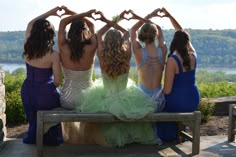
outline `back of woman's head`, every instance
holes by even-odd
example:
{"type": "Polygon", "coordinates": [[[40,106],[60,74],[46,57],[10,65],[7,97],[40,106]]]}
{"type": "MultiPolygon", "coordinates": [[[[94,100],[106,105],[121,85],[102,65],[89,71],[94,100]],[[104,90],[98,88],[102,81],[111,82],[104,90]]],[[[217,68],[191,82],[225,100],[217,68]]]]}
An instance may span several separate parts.
{"type": "Polygon", "coordinates": [[[91,38],[90,40],[91,34],[91,33],[88,28],[87,24],[83,20],[79,19],[75,19],[77,20],[72,21],[68,34],[68,43],[71,50],[71,54],[70,59],[75,62],[78,61],[79,61],[83,54],[84,50],[84,46],[88,44],[91,44],[91,38]]]}
{"type": "Polygon", "coordinates": [[[52,48],[54,44],[54,39],[55,33],[53,25],[47,20],[43,19],[40,19],[36,21],[35,22],[33,25],[31,30],[30,35],[26,41],[25,45],[24,46],[24,50],[23,55],[26,55],[29,60],[37,58],[40,58],[46,55],[49,51],[52,52],[52,48]]]}
{"type": "Polygon", "coordinates": [[[130,58],[130,56],[128,44],[125,40],[123,34],[119,31],[115,29],[111,29],[106,33],[104,41],[104,48],[102,54],[102,56],[104,64],[104,69],[108,77],[114,78],[120,75],[128,72],[130,63],[129,64],[130,58]]]}
{"type": "Polygon", "coordinates": [[[139,33],[138,36],[139,40],[146,43],[150,43],[154,42],[155,39],[158,32],[157,33],[157,29],[155,25],[150,23],[145,23],[141,28],[139,33]]]}
{"type": "Polygon", "coordinates": [[[181,56],[183,60],[183,65],[188,71],[190,68],[190,59],[188,51],[189,41],[190,43],[190,37],[188,33],[185,31],[183,30],[179,30],[175,32],[174,37],[171,43],[170,48],[170,54],[167,56],[171,56],[174,52],[175,51],[177,51],[181,56]]]}

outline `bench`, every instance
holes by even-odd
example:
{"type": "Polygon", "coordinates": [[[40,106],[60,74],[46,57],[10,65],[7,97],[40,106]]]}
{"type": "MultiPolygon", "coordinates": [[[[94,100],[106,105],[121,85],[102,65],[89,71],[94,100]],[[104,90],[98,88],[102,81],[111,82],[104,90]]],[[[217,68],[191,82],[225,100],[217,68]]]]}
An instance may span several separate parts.
{"type": "Polygon", "coordinates": [[[236,130],[235,126],[236,120],[236,104],[230,104],[229,109],[229,120],[228,135],[228,140],[229,142],[233,142],[235,139],[236,130]]]}
{"type": "MultiPolygon", "coordinates": [[[[200,130],[201,116],[201,112],[199,111],[194,111],[196,112],[184,113],[152,113],[141,119],[137,119],[126,121],[123,122],[161,122],[174,121],[178,122],[179,126],[178,133],[179,140],[182,141],[183,137],[185,137],[190,141],[192,142],[192,155],[199,154],[200,144],[200,130]],[[183,125],[189,126],[191,128],[192,134],[193,135],[191,135],[184,131],[184,129],[183,125]]],[[[65,110],[67,111],[38,111],[37,114],[37,153],[38,157],[43,157],[43,136],[44,124],[54,122],[58,123],[63,122],[118,122],[122,121],[113,115],[108,113],[83,113],[69,110],[71,111],[65,110]]]]}

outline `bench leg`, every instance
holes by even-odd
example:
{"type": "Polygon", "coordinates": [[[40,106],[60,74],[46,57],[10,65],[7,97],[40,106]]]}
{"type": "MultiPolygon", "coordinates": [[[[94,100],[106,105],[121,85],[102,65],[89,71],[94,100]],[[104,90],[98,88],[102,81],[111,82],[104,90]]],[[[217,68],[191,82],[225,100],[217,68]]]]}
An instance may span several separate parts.
{"type": "Polygon", "coordinates": [[[228,135],[228,140],[229,142],[233,142],[235,139],[235,132],[234,134],[235,126],[236,118],[233,111],[236,106],[236,104],[230,104],[229,109],[229,120],[228,135]]]}
{"type": "Polygon", "coordinates": [[[177,122],[178,128],[178,143],[183,143],[183,136],[181,132],[183,131],[185,126],[184,126],[182,122],[177,122]]]}
{"type": "Polygon", "coordinates": [[[198,154],[199,154],[200,148],[200,131],[201,117],[201,113],[200,111],[196,111],[194,112],[195,120],[193,128],[193,134],[192,149],[192,153],[193,155],[198,154]]]}
{"type": "Polygon", "coordinates": [[[37,113],[37,138],[36,136],[37,140],[36,138],[37,150],[37,157],[43,157],[43,132],[44,128],[43,117],[43,113],[39,111],[37,113]]]}

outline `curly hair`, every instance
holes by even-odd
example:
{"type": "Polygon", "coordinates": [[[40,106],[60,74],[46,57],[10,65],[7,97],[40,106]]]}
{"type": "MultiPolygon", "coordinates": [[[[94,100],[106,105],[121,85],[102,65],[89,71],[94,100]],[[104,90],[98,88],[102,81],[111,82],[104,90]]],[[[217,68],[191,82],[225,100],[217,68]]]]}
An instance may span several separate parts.
{"type": "Polygon", "coordinates": [[[24,45],[24,51],[22,56],[27,56],[27,57],[29,60],[43,57],[44,56],[50,51],[52,54],[52,49],[54,44],[54,40],[55,32],[53,27],[49,21],[44,19],[39,19],[34,22],[34,23],[31,30],[30,35],[24,45]]]}
{"type": "Polygon", "coordinates": [[[110,29],[106,34],[104,41],[104,46],[103,51],[101,57],[103,58],[104,66],[105,73],[106,73],[108,77],[115,78],[120,75],[128,72],[129,71],[130,63],[129,64],[130,58],[130,53],[128,53],[128,45],[124,38],[122,33],[119,31],[115,29],[110,29]]]}
{"type": "Polygon", "coordinates": [[[68,34],[68,44],[71,50],[71,52],[70,59],[74,62],[79,61],[80,59],[83,55],[84,51],[83,49],[85,45],[87,45],[91,44],[91,40],[89,37],[91,36],[91,32],[88,29],[86,24],[84,20],[80,19],[75,19],[77,20],[72,21],[68,34]]]}
{"type": "Polygon", "coordinates": [[[187,69],[185,70],[189,70],[191,69],[190,62],[190,57],[188,51],[188,44],[190,41],[190,36],[187,31],[181,30],[179,30],[175,32],[174,37],[171,43],[170,48],[170,54],[167,56],[169,57],[177,50],[181,57],[182,57],[183,61],[183,66],[187,69]]]}
{"type": "Polygon", "coordinates": [[[138,35],[139,40],[143,42],[151,43],[155,40],[157,32],[157,29],[154,28],[156,27],[152,24],[148,22],[149,23],[146,23],[142,26],[138,35]]]}

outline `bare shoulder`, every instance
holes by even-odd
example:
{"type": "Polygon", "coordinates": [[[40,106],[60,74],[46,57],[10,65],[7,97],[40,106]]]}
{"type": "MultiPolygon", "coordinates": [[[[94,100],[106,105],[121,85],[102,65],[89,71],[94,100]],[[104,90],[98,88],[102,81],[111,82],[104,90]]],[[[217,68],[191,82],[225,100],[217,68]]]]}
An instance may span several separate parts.
{"type": "Polygon", "coordinates": [[[174,65],[172,66],[176,65],[176,62],[174,58],[173,57],[169,57],[167,60],[167,65],[174,65]]]}
{"type": "Polygon", "coordinates": [[[51,57],[52,61],[56,60],[60,60],[60,55],[59,51],[53,50],[52,55],[51,53],[51,57]]]}

